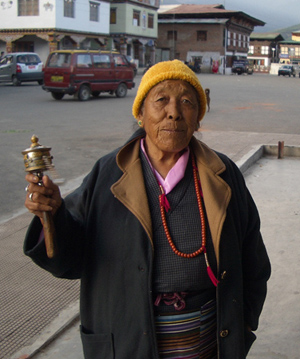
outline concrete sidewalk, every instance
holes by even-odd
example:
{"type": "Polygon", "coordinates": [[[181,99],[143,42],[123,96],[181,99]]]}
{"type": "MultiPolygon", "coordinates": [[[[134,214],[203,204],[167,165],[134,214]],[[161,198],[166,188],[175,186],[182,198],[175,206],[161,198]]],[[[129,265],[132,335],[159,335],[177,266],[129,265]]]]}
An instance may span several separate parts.
{"type": "MultiPolygon", "coordinates": [[[[300,157],[286,157],[282,160],[277,160],[276,156],[268,157],[261,157],[261,145],[275,145],[275,152],[278,141],[284,141],[286,146],[300,146],[300,135],[285,135],[232,132],[217,132],[203,131],[199,136],[203,141],[216,150],[225,153],[243,168],[249,188],[259,209],[262,220],[262,232],[273,265],[273,275],[269,285],[269,293],[262,317],[257,340],[250,353],[249,359],[284,359],[298,359],[300,351],[300,330],[299,326],[300,306],[300,288],[297,273],[299,262],[297,255],[300,249],[297,239],[300,231],[299,185],[300,171],[300,157]]],[[[0,321],[0,358],[7,359],[31,358],[60,359],[68,358],[83,359],[79,330],[78,307],[79,282],[56,279],[40,269],[22,254],[22,242],[28,225],[32,216],[27,212],[0,225],[0,242],[1,258],[0,265],[1,297],[0,306],[2,317],[0,321]]]]}

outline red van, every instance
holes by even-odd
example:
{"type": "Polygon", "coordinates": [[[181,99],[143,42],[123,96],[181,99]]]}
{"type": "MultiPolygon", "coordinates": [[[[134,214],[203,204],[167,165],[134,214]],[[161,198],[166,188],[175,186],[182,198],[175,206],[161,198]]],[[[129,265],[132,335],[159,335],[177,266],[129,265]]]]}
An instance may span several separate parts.
{"type": "Polygon", "coordinates": [[[128,89],[134,88],[135,84],[133,81],[134,75],[132,68],[125,56],[117,52],[99,51],[73,50],[58,50],[50,54],[47,60],[44,70],[44,82],[43,89],[51,93],[52,97],[56,100],[61,100],[65,94],[73,95],[81,101],[85,101],[89,99],[91,95],[95,97],[99,96],[101,92],[106,92],[114,94],[118,97],[125,97],[128,89]]]}

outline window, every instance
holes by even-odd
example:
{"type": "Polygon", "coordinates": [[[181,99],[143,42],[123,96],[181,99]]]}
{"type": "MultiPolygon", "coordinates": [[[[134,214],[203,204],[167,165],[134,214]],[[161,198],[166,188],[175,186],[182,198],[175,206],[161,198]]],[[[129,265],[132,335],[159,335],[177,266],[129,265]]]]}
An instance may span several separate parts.
{"type": "Polygon", "coordinates": [[[73,18],[75,17],[75,0],[64,0],[64,17],[68,17],[73,18]]]}
{"type": "Polygon", "coordinates": [[[197,31],[197,41],[207,41],[207,31],[197,31]]]}
{"type": "Polygon", "coordinates": [[[39,16],[39,0],[18,0],[18,16],[39,16]]]}
{"type": "Polygon", "coordinates": [[[270,54],[269,53],[269,46],[262,46],[261,49],[261,54],[266,55],[270,54]]]}
{"type": "Polygon", "coordinates": [[[167,39],[170,40],[177,40],[177,31],[168,31],[167,34],[167,39]]]}
{"type": "Polygon", "coordinates": [[[133,26],[140,26],[140,11],[133,10],[133,26]]]}
{"type": "Polygon", "coordinates": [[[98,68],[109,68],[111,67],[110,60],[110,56],[105,54],[100,54],[102,55],[95,55],[93,56],[94,66],[98,68]]]}
{"type": "Polygon", "coordinates": [[[14,42],[14,52],[34,52],[34,42],[32,41],[26,41],[18,40],[14,42]]]}
{"type": "Polygon", "coordinates": [[[300,55],[300,48],[298,47],[296,47],[295,50],[295,56],[299,57],[300,55]]]}
{"type": "Polygon", "coordinates": [[[281,54],[288,54],[288,47],[281,47],[281,54]]]}
{"type": "Polygon", "coordinates": [[[153,29],[154,27],[154,15],[152,14],[148,14],[148,28],[149,28],[153,29]]]}
{"type": "Polygon", "coordinates": [[[252,45],[249,46],[249,52],[248,50],[249,54],[254,54],[254,46],[252,45]]]}
{"type": "Polygon", "coordinates": [[[127,66],[127,62],[126,61],[122,55],[114,55],[113,59],[114,59],[115,66],[127,66]]]}
{"type": "Polygon", "coordinates": [[[71,62],[71,54],[67,53],[52,53],[49,58],[47,66],[50,67],[69,67],[71,62]]]}
{"type": "Polygon", "coordinates": [[[110,11],[110,24],[116,24],[117,22],[117,9],[115,8],[111,8],[110,11]]]}
{"type": "Polygon", "coordinates": [[[36,55],[34,54],[30,54],[32,55],[18,55],[16,61],[18,63],[23,63],[27,65],[36,65],[40,63],[41,62],[40,58],[36,55]]]}
{"type": "Polygon", "coordinates": [[[87,68],[92,67],[92,63],[90,54],[78,54],[77,57],[77,67],[83,68],[87,68]]]}
{"type": "Polygon", "coordinates": [[[100,4],[95,2],[90,2],[90,21],[92,21],[99,22],[99,8],[100,4]]]}

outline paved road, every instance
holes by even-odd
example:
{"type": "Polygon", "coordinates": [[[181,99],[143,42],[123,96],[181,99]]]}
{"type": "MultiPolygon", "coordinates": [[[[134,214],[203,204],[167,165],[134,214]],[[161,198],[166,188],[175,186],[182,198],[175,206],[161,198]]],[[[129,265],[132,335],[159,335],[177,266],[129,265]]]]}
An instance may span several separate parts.
{"type": "MultiPolygon", "coordinates": [[[[104,154],[122,144],[130,135],[135,122],[131,114],[131,107],[137,88],[130,91],[125,99],[118,99],[114,96],[102,95],[98,98],[84,103],[76,101],[71,97],[67,97],[60,101],[54,101],[50,95],[34,84],[24,84],[19,87],[1,84],[0,89],[1,108],[0,117],[0,148],[2,156],[0,170],[2,189],[0,193],[0,223],[23,210],[24,190],[25,185],[23,161],[21,151],[29,147],[31,135],[38,134],[41,144],[51,146],[55,165],[59,175],[69,181],[89,171],[96,160],[104,154]]],[[[211,112],[206,115],[202,129],[208,138],[215,131],[236,131],[253,133],[300,134],[299,105],[299,96],[300,78],[286,78],[268,75],[238,76],[229,76],[203,74],[199,75],[202,85],[211,89],[211,112]]],[[[138,75],[136,79],[137,86],[142,76],[138,75]]]]}

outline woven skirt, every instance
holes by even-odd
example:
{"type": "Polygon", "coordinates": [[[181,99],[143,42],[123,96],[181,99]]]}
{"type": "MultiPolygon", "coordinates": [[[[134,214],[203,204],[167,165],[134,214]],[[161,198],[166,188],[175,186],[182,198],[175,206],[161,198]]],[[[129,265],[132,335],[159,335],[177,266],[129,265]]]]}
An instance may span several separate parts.
{"type": "Polygon", "coordinates": [[[168,315],[162,315],[155,317],[156,331],[160,359],[217,359],[216,322],[216,300],[211,300],[201,307],[199,311],[188,312],[180,314],[168,315]]]}

